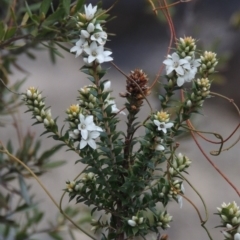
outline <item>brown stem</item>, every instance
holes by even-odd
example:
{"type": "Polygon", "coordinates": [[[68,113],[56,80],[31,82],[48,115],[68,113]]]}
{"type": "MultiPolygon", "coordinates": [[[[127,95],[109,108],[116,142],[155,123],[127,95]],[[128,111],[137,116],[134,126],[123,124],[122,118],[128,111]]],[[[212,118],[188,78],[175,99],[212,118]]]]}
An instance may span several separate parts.
{"type": "MultiPolygon", "coordinates": [[[[238,195],[240,198],[240,192],[237,188],[224,174],[211,160],[207,155],[202,148],[194,135],[194,134],[191,130],[191,134],[195,142],[199,149],[205,157],[207,160],[214,168],[227,182],[235,191],[238,195]]],[[[187,122],[189,127],[189,120],[187,122]]]]}
{"type": "Polygon", "coordinates": [[[23,35],[12,38],[6,41],[1,44],[0,43],[0,48],[2,48],[2,49],[6,46],[7,46],[13,42],[17,40],[23,39],[27,38],[31,36],[30,34],[25,34],[27,35],[23,35]]]}

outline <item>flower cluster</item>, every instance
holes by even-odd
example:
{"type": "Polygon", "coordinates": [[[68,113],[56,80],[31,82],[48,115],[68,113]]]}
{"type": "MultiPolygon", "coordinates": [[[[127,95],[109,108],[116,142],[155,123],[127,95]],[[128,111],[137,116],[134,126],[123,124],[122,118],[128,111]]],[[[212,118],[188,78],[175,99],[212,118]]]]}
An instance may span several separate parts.
{"type": "Polygon", "coordinates": [[[194,57],[195,52],[196,48],[196,40],[194,38],[190,37],[183,37],[185,38],[181,38],[178,40],[177,47],[177,54],[182,57],[183,57],[183,58],[187,56],[194,57]]]}
{"type": "Polygon", "coordinates": [[[169,114],[165,113],[167,112],[162,111],[160,112],[156,112],[158,113],[154,115],[154,119],[155,118],[153,121],[156,126],[157,126],[157,130],[160,131],[161,131],[165,134],[167,133],[167,129],[171,128],[174,124],[170,122],[169,121],[169,114]]]}
{"type": "Polygon", "coordinates": [[[216,53],[214,53],[210,51],[205,51],[203,55],[199,58],[201,58],[201,65],[199,69],[200,73],[205,77],[214,72],[215,68],[218,63],[218,62],[216,58],[216,53]]]}
{"type": "MultiPolygon", "coordinates": [[[[91,111],[97,108],[98,106],[98,101],[96,97],[97,93],[97,89],[96,85],[89,85],[80,89],[79,92],[80,93],[79,98],[80,105],[81,107],[90,111],[91,111]]],[[[104,101],[104,109],[105,109],[109,106],[111,106],[111,113],[115,114],[119,112],[125,115],[125,113],[119,109],[117,108],[115,100],[111,97],[110,93],[111,83],[110,81],[105,81],[103,85],[104,89],[103,87],[102,93],[108,93],[107,96],[104,101]]]]}
{"type": "Polygon", "coordinates": [[[221,217],[222,223],[223,225],[221,226],[226,228],[226,230],[222,232],[226,240],[240,240],[240,210],[235,201],[234,202],[226,204],[227,203],[223,203],[220,208],[217,208],[218,212],[217,214],[221,217]]]}
{"type": "Polygon", "coordinates": [[[94,95],[95,92],[96,94],[96,86],[94,85],[87,85],[89,86],[85,86],[79,90],[79,97],[78,99],[81,107],[87,109],[91,110],[97,107],[97,99],[94,95]]]}
{"type": "Polygon", "coordinates": [[[167,112],[161,111],[162,112],[158,112],[152,115],[151,119],[152,121],[151,126],[152,124],[151,130],[152,130],[155,137],[154,137],[151,148],[153,147],[156,151],[161,151],[165,150],[164,143],[165,142],[164,140],[168,134],[167,135],[168,129],[172,128],[174,124],[170,122],[169,121],[169,115],[167,112]]]}
{"type": "Polygon", "coordinates": [[[128,222],[128,225],[132,226],[130,227],[135,227],[136,225],[140,225],[144,222],[144,218],[142,217],[134,216],[133,215],[131,220],[130,218],[127,222],[128,222]]]}
{"type": "Polygon", "coordinates": [[[77,126],[79,122],[79,115],[81,110],[82,112],[82,110],[79,106],[78,104],[73,104],[66,110],[67,116],[66,121],[68,121],[71,128],[75,129],[77,126]]]}
{"type": "Polygon", "coordinates": [[[92,227],[90,230],[96,232],[99,228],[103,228],[104,227],[102,223],[101,224],[100,220],[91,219],[91,223],[92,227]]]}
{"type": "Polygon", "coordinates": [[[189,82],[193,80],[198,70],[197,68],[200,66],[200,59],[195,59],[195,57],[194,52],[196,48],[195,42],[196,41],[191,38],[187,37],[189,38],[180,39],[178,42],[177,49],[178,49],[178,53],[174,52],[172,55],[168,55],[166,60],[162,62],[166,65],[166,74],[167,74],[169,78],[173,78],[176,79],[178,87],[181,87],[185,82],[189,82]]]}
{"type": "Polygon", "coordinates": [[[191,93],[190,97],[187,97],[185,101],[185,107],[187,110],[192,108],[196,108],[203,105],[204,99],[205,99],[209,96],[210,92],[211,83],[208,78],[203,78],[199,79],[198,78],[195,82],[194,80],[194,86],[191,93]]]}
{"type": "MultiPolygon", "coordinates": [[[[77,181],[66,181],[66,191],[73,194],[78,194],[80,190],[82,193],[82,191],[84,187],[87,183],[94,183],[94,182],[96,179],[96,175],[94,173],[90,172],[89,173],[85,173],[81,179],[77,181]]],[[[86,191],[86,186],[85,189],[86,191]]]]}
{"type": "Polygon", "coordinates": [[[180,172],[185,171],[187,167],[188,168],[190,166],[191,162],[188,157],[185,156],[180,153],[179,153],[177,157],[173,158],[172,162],[171,163],[171,167],[170,165],[168,172],[169,170],[169,173],[173,176],[177,176],[179,171],[180,172]]]}
{"type": "Polygon", "coordinates": [[[190,56],[184,57],[186,58],[181,59],[177,53],[173,53],[172,55],[168,55],[167,59],[162,62],[166,65],[166,72],[169,77],[173,77],[176,75],[177,80],[177,84],[180,88],[185,82],[189,82],[193,80],[197,72],[197,67],[201,66],[200,65],[200,60],[198,59],[191,58],[190,56]]]}
{"type": "Polygon", "coordinates": [[[80,190],[80,186],[77,182],[76,184],[76,181],[66,181],[66,190],[70,193],[75,191],[79,191],[80,190]]]}
{"type": "Polygon", "coordinates": [[[216,54],[212,52],[205,51],[203,55],[199,59],[195,59],[195,53],[196,47],[195,40],[191,37],[186,37],[184,38],[180,38],[177,43],[177,48],[176,52],[172,53],[172,55],[168,55],[166,60],[162,62],[166,65],[166,73],[168,78],[171,83],[176,81],[178,87],[181,87],[185,82],[189,82],[193,80],[198,71],[202,75],[200,76],[206,77],[210,74],[214,72],[215,67],[218,62],[216,58],[216,54]]]}
{"type": "Polygon", "coordinates": [[[84,115],[80,113],[79,116],[79,120],[78,129],[74,129],[74,130],[69,132],[69,136],[71,139],[80,140],[79,148],[82,149],[89,145],[91,148],[96,149],[96,145],[95,140],[98,136],[99,138],[100,132],[102,132],[103,131],[101,127],[96,126],[94,122],[93,121],[93,117],[92,115],[84,116],[84,115]]]}
{"type": "Polygon", "coordinates": [[[162,229],[166,229],[171,227],[170,226],[169,224],[172,220],[172,216],[170,215],[165,211],[161,213],[160,213],[158,217],[157,218],[157,224],[159,227],[160,225],[162,229]]]}
{"type": "Polygon", "coordinates": [[[91,3],[87,6],[84,4],[85,14],[78,14],[77,25],[80,29],[79,40],[75,44],[75,46],[70,49],[70,52],[75,52],[77,57],[83,54],[83,60],[87,66],[91,66],[94,61],[99,64],[114,60],[109,56],[113,53],[110,51],[105,51],[104,46],[107,40],[107,33],[103,29],[101,25],[102,21],[98,19],[96,15],[97,11],[97,6],[93,7],[91,3]]]}
{"type": "Polygon", "coordinates": [[[183,182],[178,180],[171,179],[173,180],[167,185],[163,186],[159,195],[160,198],[164,198],[166,196],[170,199],[175,199],[179,204],[180,208],[182,208],[182,196],[178,193],[184,194],[185,190],[183,184],[183,182]]]}
{"type": "Polygon", "coordinates": [[[94,173],[90,172],[85,174],[84,175],[81,180],[83,182],[90,182],[88,181],[92,182],[96,180],[96,175],[94,173]]]}
{"type": "Polygon", "coordinates": [[[46,128],[54,128],[56,125],[54,120],[52,119],[51,110],[50,108],[46,108],[45,106],[44,99],[39,91],[34,87],[29,87],[24,95],[24,100],[29,109],[29,111],[32,111],[33,116],[37,121],[37,123],[43,123],[46,128]]]}

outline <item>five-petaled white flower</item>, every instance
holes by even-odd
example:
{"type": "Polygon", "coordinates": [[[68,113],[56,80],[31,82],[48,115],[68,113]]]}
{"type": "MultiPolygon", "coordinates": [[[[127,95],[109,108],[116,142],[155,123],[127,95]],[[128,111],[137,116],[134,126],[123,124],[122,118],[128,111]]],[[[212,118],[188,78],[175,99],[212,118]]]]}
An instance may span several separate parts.
{"type": "Polygon", "coordinates": [[[88,46],[88,43],[85,38],[81,37],[79,37],[81,38],[77,41],[75,46],[70,49],[70,52],[76,52],[75,58],[76,57],[77,57],[82,54],[83,50],[88,46]]]}
{"type": "Polygon", "coordinates": [[[177,74],[183,76],[185,72],[183,71],[191,69],[190,68],[190,65],[188,57],[184,58],[185,59],[180,59],[179,55],[176,53],[171,54],[173,55],[168,55],[168,58],[162,62],[166,65],[166,72],[168,76],[172,71],[174,71],[175,70],[177,74]]]}
{"type": "Polygon", "coordinates": [[[95,59],[96,60],[100,63],[104,63],[103,46],[98,46],[96,42],[92,42],[89,47],[85,48],[85,52],[87,53],[88,57],[87,56],[88,62],[88,63],[92,63],[95,59]]]}
{"type": "Polygon", "coordinates": [[[98,137],[99,137],[100,133],[99,131],[90,131],[88,134],[86,139],[82,138],[80,142],[79,148],[82,149],[87,145],[89,145],[91,148],[96,149],[96,144],[94,140],[98,137]]]}
{"type": "Polygon", "coordinates": [[[98,31],[100,32],[94,32],[96,33],[92,34],[90,39],[93,41],[95,41],[99,43],[100,45],[104,45],[106,43],[107,37],[107,33],[103,31],[98,31]]]}
{"type": "Polygon", "coordinates": [[[108,56],[112,54],[112,52],[108,51],[104,51],[104,50],[102,45],[98,46],[96,42],[92,42],[88,48],[87,46],[84,50],[88,56],[87,59],[88,59],[88,63],[92,63],[95,59],[98,63],[108,62],[106,61],[111,61],[112,59],[112,58],[108,56]]]}
{"type": "Polygon", "coordinates": [[[155,120],[153,121],[156,126],[157,126],[159,131],[164,131],[162,132],[166,133],[168,128],[171,128],[174,124],[173,123],[169,123],[161,122],[157,120],[155,120]]]}
{"type": "Polygon", "coordinates": [[[88,20],[92,20],[94,17],[97,10],[97,6],[92,7],[92,6],[91,2],[88,6],[84,5],[85,13],[87,21],[88,20]]]}
{"type": "Polygon", "coordinates": [[[103,131],[102,128],[99,127],[95,125],[95,123],[93,121],[93,116],[91,115],[85,117],[84,115],[80,114],[79,113],[79,117],[80,123],[78,124],[78,128],[81,132],[82,139],[87,139],[90,132],[93,131],[103,131]]]}

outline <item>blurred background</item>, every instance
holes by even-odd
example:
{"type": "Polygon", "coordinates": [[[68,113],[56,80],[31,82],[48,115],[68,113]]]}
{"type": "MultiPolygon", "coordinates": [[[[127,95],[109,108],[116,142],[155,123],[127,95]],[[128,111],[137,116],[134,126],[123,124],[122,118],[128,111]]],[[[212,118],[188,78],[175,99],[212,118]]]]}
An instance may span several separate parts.
{"type": "MultiPolygon", "coordinates": [[[[240,106],[240,16],[240,0],[192,0],[191,2],[178,4],[171,9],[172,16],[176,31],[177,37],[190,36],[196,38],[201,49],[216,51],[219,61],[218,72],[213,76],[214,82],[212,89],[233,99],[240,106]]],[[[135,68],[141,68],[146,72],[152,82],[166,55],[170,34],[168,26],[163,17],[154,15],[149,4],[146,0],[120,0],[110,14],[117,17],[107,24],[107,31],[117,35],[109,37],[110,41],[105,45],[113,51],[114,62],[127,74],[135,68]]],[[[58,122],[63,123],[65,116],[65,110],[72,104],[76,103],[77,90],[89,83],[85,75],[79,71],[82,63],[80,58],[75,59],[73,54],[63,52],[65,59],[59,58],[54,66],[51,62],[47,51],[35,51],[37,58],[34,62],[22,53],[17,63],[28,70],[27,80],[24,84],[23,91],[29,86],[38,87],[46,97],[46,104],[52,107],[52,117],[60,116],[58,122]]],[[[220,218],[212,213],[224,202],[236,201],[240,206],[240,199],[236,194],[211,166],[202,155],[189,136],[181,140],[179,151],[188,156],[192,161],[192,165],[189,170],[189,179],[202,195],[208,207],[210,219],[206,225],[209,229],[214,239],[223,239],[222,233],[214,227],[220,224],[220,218]]],[[[219,98],[212,98],[205,101],[203,115],[199,115],[195,121],[197,129],[217,132],[225,138],[232,132],[239,122],[239,117],[230,103],[219,98]]],[[[182,209],[173,201],[168,208],[168,212],[173,216],[171,228],[166,232],[169,236],[169,240],[178,240],[191,239],[198,240],[209,239],[201,226],[197,214],[190,204],[184,201],[182,209]]],[[[56,199],[59,199],[65,186],[65,181],[73,179],[81,170],[82,166],[73,164],[78,158],[73,154],[63,150],[56,155],[55,159],[67,159],[67,164],[48,173],[41,179],[56,199]]],[[[239,142],[234,148],[212,159],[217,166],[225,173],[236,186],[240,187],[240,147],[239,142]]],[[[119,92],[125,92],[125,78],[109,64],[105,67],[110,68],[106,78],[112,81],[113,94],[119,107],[125,103],[118,96],[119,92]]],[[[40,135],[43,131],[42,126],[31,127],[32,122],[29,114],[23,114],[27,107],[21,107],[21,114],[23,131],[30,131],[35,133],[36,137],[42,139],[43,143],[42,148],[57,144],[52,140],[40,135]]],[[[29,181],[34,184],[34,191],[41,202],[41,207],[46,213],[46,225],[48,219],[53,219],[58,211],[45,194],[31,178],[29,181]]],[[[15,130],[10,123],[6,128],[0,128],[0,140],[15,139],[17,134],[15,130]]],[[[186,194],[199,208],[204,217],[203,207],[195,193],[185,184],[186,194]]],[[[160,85],[153,90],[151,102],[154,109],[160,109],[157,97],[160,85]]],[[[16,70],[12,76],[11,82],[21,79],[27,75],[16,70]]],[[[208,153],[216,148],[200,139],[203,148],[208,153]]],[[[114,1],[109,0],[103,0],[103,8],[109,8],[114,1]]],[[[144,118],[149,110],[146,105],[139,118],[144,118]]],[[[239,132],[225,146],[231,145],[239,137],[239,132]]],[[[76,231],[77,239],[90,239],[76,231]]],[[[51,239],[46,236],[40,234],[36,239],[44,240],[51,239]]],[[[123,127],[125,127],[125,117],[121,116],[123,127]]],[[[86,1],[94,5],[98,1],[86,1]]],[[[81,206],[81,210],[85,215],[85,208],[81,206]]],[[[68,204],[66,199],[64,205],[68,204]]]]}

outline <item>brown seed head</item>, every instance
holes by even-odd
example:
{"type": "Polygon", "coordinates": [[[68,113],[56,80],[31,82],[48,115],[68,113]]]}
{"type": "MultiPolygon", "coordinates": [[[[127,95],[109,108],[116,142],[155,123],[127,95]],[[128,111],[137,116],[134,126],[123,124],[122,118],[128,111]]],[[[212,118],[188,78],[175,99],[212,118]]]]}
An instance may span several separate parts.
{"type": "Polygon", "coordinates": [[[138,100],[143,99],[145,95],[146,96],[150,94],[150,90],[148,86],[147,87],[148,80],[147,75],[140,69],[136,69],[133,71],[131,71],[131,73],[126,81],[127,81],[126,91],[133,97],[138,100]]]}

